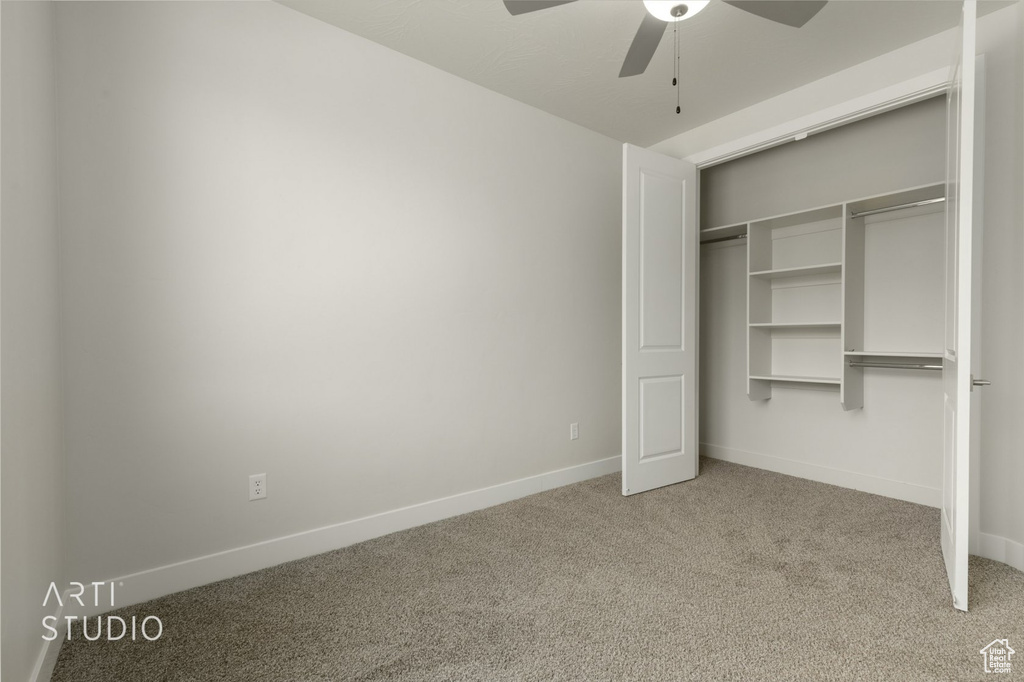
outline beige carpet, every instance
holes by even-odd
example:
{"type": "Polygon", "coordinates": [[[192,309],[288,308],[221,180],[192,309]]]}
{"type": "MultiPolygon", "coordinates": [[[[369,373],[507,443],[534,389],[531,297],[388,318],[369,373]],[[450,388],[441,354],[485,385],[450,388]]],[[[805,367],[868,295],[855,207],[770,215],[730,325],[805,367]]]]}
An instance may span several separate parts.
{"type": "Polygon", "coordinates": [[[117,611],[122,616],[157,614],[166,628],[158,642],[87,642],[79,638],[63,646],[54,681],[254,680],[917,680],[1024,679],[1024,574],[994,561],[971,559],[971,612],[953,610],[938,545],[938,514],[934,509],[707,459],[697,480],[629,498],[620,496],[618,475],[604,477],[117,611]],[[1018,653],[1010,675],[985,675],[979,650],[995,638],[1007,638],[1018,653]]]}

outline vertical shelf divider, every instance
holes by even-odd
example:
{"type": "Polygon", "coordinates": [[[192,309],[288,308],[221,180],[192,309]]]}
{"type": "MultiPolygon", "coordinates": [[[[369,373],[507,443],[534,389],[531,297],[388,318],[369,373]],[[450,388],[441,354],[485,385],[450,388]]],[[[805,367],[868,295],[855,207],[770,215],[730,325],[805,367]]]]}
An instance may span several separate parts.
{"type": "Polygon", "coordinates": [[[754,223],[749,223],[747,234],[747,356],[748,398],[753,401],[770,399],[772,388],[770,381],[750,377],[757,375],[771,374],[771,341],[770,330],[752,327],[754,323],[770,321],[771,299],[770,282],[750,276],[750,273],[770,268],[771,236],[769,230],[761,229],[754,223]]]}
{"type": "Polygon", "coordinates": [[[840,401],[844,411],[863,408],[863,368],[851,367],[845,356],[846,351],[862,350],[864,337],[864,283],[865,261],[865,226],[863,218],[852,218],[849,205],[843,204],[843,242],[841,290],[842,311],[841,350],[844,354],[842,361],[842,381],[840,387],[840,401]]]}

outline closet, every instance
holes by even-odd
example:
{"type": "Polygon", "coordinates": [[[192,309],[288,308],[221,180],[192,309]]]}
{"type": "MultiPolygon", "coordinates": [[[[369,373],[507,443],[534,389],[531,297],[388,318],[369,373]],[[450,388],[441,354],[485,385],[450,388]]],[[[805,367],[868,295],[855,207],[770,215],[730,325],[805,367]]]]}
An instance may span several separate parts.
{"type": "Polygon", "coordinates": [[[945,97],[938,97],[701,171],[699,432],[700,454],[937,507],[941,503],[943,436],[943,386],[941,369],[945,312],[945,97]]]}
{"type": "Polygon", "coordinates": [[[967,0],[950,80],[921,90],[914,103],[829,129],[765,139],[759,152],[712,150],[723,162],[704,156],[698,184],[696,159],[678,159],[626,144],[623,155],[622,487],[624,496],[688,480],[699,474],[698,454],[940,508],[939,538],[955,608],[966,609],[972,399],[974,350],[975,263],[982,224],[975,198],[975,138],[981,135],[974,91],[984,64],[975,60],[975,2],[967,0]]]}

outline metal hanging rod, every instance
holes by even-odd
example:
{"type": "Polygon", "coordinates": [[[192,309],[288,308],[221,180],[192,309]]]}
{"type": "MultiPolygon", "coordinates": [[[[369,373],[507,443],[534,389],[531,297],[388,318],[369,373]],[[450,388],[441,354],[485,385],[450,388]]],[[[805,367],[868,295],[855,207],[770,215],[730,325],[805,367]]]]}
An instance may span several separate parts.
{"type": "Polygon", "coordinates": [[[746,239],[748,235],[744,234],[739,234],[741,235],[736,235],[724,237],[704,241],[700,241],[701,245],[741,239],[746,239]]]}
{"type": "Polygon", "coordinates": [[[850,361],[848,366],[856,367],[899,369],[928,370],[943,370],[942,365],[919,363],[874,362],[856,361],[850,361]]]}
{"type": "Polygon", "coordinates": [[[855,218],[877,214],[898,210],[932,204],[946,201],[944,196],[935,198],[912,202],[876,209],[858,212],[855,213],[851,212],[851,218],[855,218]]]}

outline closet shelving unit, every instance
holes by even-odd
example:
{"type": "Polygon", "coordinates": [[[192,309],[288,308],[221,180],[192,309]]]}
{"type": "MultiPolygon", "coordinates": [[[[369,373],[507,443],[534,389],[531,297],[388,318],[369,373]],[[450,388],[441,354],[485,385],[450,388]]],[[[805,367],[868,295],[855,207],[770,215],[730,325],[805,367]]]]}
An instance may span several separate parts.
{"type": "Polygon", "coordinates": [[[774,385],[838,386],[842,408],[849,410],[863,407],[864,370],[909,371],[941,368],[943,339],[944,253],[944,184],[933,184],[778,216],[702,230],[701,243],[747,238],[747,355],[748,397],[752,400],[769,400],[774,385]]]}
{"type": "Polygon", "coordinates": [[[748,395],[753,399],[770,399],[773,383],[839,385],[841,381],[841,331],[840,284],[842,268],[842,208],[833,206],[754,221],[748,224],[747,240],[748,348],[748,395]]]}
{"type": "Polygon", "coordinates": [[[945,308],[945,221],[944,184],[935,184],[849,202],[844,207],[844,258],[847,264],[843,292],[843,373],[840,396],[843,408],[848,410],[864,407],[864,372],[873,368],[883,371],[924,371],[938,376],[943,360],[945,308]]]}

